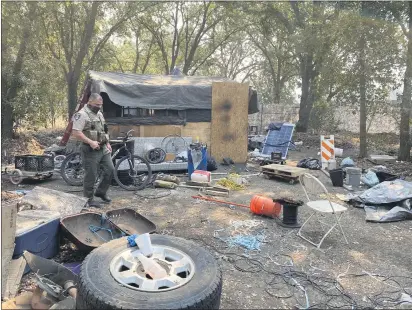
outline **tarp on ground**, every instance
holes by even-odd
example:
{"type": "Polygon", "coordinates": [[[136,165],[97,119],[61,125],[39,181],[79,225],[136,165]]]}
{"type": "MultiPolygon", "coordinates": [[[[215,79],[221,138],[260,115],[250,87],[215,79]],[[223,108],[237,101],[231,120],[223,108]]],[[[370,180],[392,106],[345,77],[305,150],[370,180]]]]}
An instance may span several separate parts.
{"type": "MultiPolygon", "coordinates": [[[[89,71],[89,78],[91,81],[91,92],[106,93],[112,102],[121,106],[134,108],[153,109],[188,110],[189,109],[207,109],[211,110],[212,104],[212,82],[236,82],[229,79],[218,77],[214,77],[163,75],[144,75],[128,73],[104,72],[89,71]]],[[[251,114],[259,112],[256,91],[249,88],[249,104],[248,113],[251,114]]]]}
{"type": "Polygon", "coordinates": [[[350,201],[359,207],[363,207],[366,213],[366,221],[377,222],[388,222],[406,220],[412,220],[412,210],[411,206],[412,202],[412,183],[400,179],[392,181],[386,181],[379,184],[354,197],[351,197],[350,201]]]}
{"type": "Polygon", "coordinates": [[[397,179],[393,181],[386,181],[379,184],[365,191],[361,194],[356,197],[352,198],[355,201],[369,205],[382,204],[387,204],[402,201],[408,199],[412,199],[412,183],[404,180],[397,179]]]}

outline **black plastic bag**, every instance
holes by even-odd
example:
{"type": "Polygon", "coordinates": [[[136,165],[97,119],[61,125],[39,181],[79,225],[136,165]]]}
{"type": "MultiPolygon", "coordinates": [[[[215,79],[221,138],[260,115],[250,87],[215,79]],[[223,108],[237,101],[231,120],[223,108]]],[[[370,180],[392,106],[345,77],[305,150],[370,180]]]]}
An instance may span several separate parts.
{"type": "Polygon", "coordinates": [[[306,158],[308,159],[303,159],[298,162],[297,167],[306,168],[312,170],[320,170],[322,166],[319,160],[314,158],[306,158]]]}
{"type": "Polygon", "coordinates": [[[217,163],[215,159],[213,157],[209,156],[208,155],[207,162],[207,171],[214,171],[218,169],[217,163]]]}

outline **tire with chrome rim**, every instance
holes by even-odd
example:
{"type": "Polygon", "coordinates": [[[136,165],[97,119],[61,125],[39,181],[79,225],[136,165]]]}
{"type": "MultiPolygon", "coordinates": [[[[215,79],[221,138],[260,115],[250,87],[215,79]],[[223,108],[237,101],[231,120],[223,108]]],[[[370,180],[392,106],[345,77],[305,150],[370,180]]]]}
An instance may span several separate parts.
{"type": "Polygon", "coordinates": [[[157,262],[162,268],[166,270],[167,276],[160,279],[152,279],[145,271],[137,255],[141,251],[136,247],[129,247],[126,238],[117,239],[102,245],[87,256],[82,265],[77,298],[77,309],[219,309],[222,286],[222,272],[215,258],[205,249],[193,242],[180,238],[161,235],[150,235],[153,247],[153,254],[150,258],[157,262]]]}

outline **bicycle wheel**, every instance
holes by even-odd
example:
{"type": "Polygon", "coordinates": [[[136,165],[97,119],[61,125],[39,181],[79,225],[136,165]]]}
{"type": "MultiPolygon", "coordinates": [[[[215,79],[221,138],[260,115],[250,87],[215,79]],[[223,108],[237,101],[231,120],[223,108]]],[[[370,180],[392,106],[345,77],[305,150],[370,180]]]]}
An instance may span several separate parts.
{"type": "Polygon", "coordinates": [[[73,153],[68,155],[62,163],[60,171],[62,177],[67,184],[74,186],[83,186],[84,172],[80,153],[73,153]]]}
{"type": "Polygon", "coordinates": [[[130,191],[143,189],[148,185],[151,179],[152,173],[151,168],[149,162],[145,159],[139,156],[135,155],[126,156],[119,160],[115,166],[114,177],[119,186],[124,189],[130,191]]]}
{"type": "Polygon", "coordinates": [[[23,180],[23,174],[20,169],[16,169],[11,173],[10,178],[10,182],[15,185],[16,185],[20,184],[23,180]]]}
{"type": "Polygon", "coordinates": [[[162,144],[162,149],[167,153],[171,153],[176,155],[176,156],[187,149],[187,144],[185,140],[179,135],[175,134],[173,134],[165,137],[162,141],[161,146],[162,144]]]}
{"type": "Polygon", "coordinates": [[[160,148],[156,148],[149,150],[146,154],[146,160],[151,164],[157,164],[162,162],[165,160],[166,154],[164,150],[160,148]]]}

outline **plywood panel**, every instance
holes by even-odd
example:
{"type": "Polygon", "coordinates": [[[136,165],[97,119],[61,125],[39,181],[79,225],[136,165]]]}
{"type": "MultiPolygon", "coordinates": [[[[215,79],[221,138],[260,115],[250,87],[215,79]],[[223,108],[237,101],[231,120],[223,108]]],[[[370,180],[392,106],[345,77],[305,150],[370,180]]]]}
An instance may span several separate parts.
{"type": "Polygon", "coordinates": [[[207,122],[201,122],[199,123],[188,123],[184,126],[180,125],[142,125],[138,126],[118,125],[109,125],[109,130],[110,138],[114,139],[117,137],[122,135],[121,132],[126,132],[131,129],[134,129],[133,136],[138,137],[164,137],[171,134],[178,134],[184,137],[191,137],[195,142],[198,136],[201,142],[206,143],[209,147],[211,140],[211,124],[207,122]]]}
{"type": "Polygon", "coordinates": [[[201,122],[197,123],[187,123],[185,127],[184,125],[181,130],[181,135],[185,137],[191,137],[194,142],[199,138],[199,141],[206,144],[210,147],[211,137],[211,123],[207,122],[201,122]]]}
{"type": "Polygon", "coordinates": [[[248,121],[248,96],[249,86],[245,82],[244,84],[229,82],[214,82],[212,85],[212,111],[211,134],[211,153],[217,161],[221,162],[224,157],[230,157],[236,163],[245,163],[247,159],[247,143],[248,121]]]}
{"type": "Polygon", "coordinates": [[[140,126],[140,137],[164,137],[171,134],[181,134],[181,129],[182,125],[144,125],[140,126]]]}
{"type": "Polygon", "coordinates": [[[117,137],[124,136],[126,132],[132,129],[135,131],[131,133],[133,136],[138,137],[140,136],[140,127],[142,126],[134,125],[109,125],[109,133],[110,139],[116,139],[117,137]]]}

